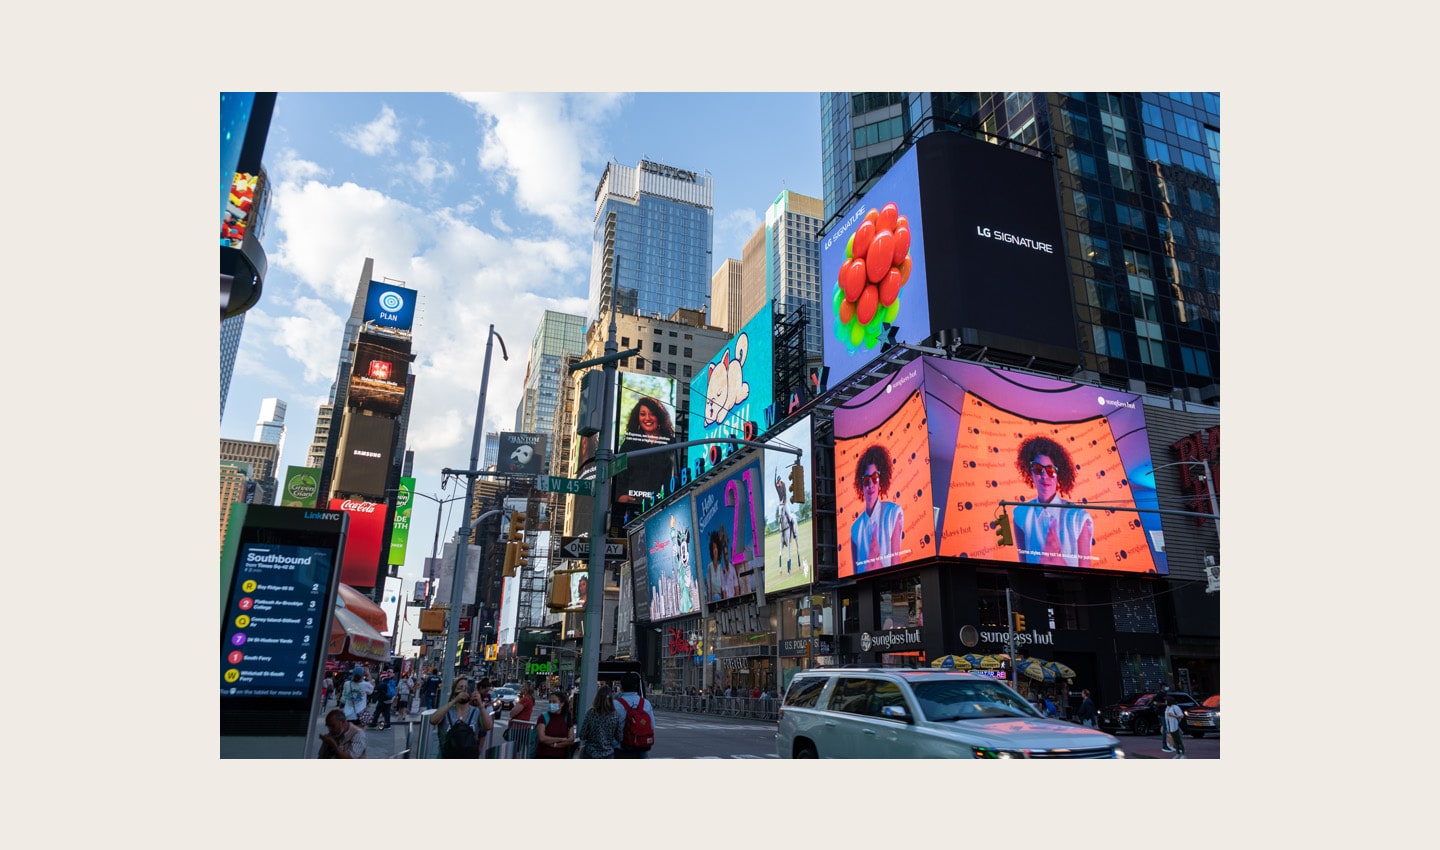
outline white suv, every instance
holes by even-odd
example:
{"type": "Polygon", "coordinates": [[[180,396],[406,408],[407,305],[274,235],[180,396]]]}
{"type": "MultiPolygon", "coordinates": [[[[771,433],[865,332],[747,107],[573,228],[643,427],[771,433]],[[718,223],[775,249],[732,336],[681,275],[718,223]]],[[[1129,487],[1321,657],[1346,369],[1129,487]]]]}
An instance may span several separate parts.
{"type": "Polygon", "coordinates": [[[1125,758],[1118,738],[1074,723],[1046,718],[1012,688],[997,680],[956,671],[888,668],[831,668],[798,672],[787,691],[778,717],[777,753],[780,758],[1042,758],[1064,759],[1125,758]]]}

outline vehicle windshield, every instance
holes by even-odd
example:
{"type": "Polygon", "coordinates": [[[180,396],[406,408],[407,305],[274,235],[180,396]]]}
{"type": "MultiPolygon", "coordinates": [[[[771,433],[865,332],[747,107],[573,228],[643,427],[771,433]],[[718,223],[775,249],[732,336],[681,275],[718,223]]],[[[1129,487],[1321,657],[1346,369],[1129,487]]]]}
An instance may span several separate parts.
{"type": "Polygon", "coordinates": [[[929,721],[953,721],[982,718],[1007,717],[1044,717],[1041,713],[1011,688],[994,682],[970,680],[912,682],[922,715],[929,721]]]}
{"type": "Polygon", "coordinates": [[[1134,707],[1142,707],[1148,704],[1153,698],[1154,694],[1132,694],[1125,697],[1121,704],[1130,705],[1134,707]]]}

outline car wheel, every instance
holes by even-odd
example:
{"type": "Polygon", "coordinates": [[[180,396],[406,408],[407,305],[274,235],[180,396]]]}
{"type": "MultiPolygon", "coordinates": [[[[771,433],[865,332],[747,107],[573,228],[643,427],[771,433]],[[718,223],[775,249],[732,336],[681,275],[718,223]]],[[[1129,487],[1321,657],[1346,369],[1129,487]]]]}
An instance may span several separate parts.
{"type": "Polygon", "coordinates": [[[1204,737],[1206,733],[1202,731],[1193,731],[1190,733],[1193,738],[1200,739],[1204,737]]]}
{"type": "Polygon", "coordinates": [[[1147,736],[1153,734],[1148,720],[1141,718],[1136,718],[1134,725],[1134,734],[1138,736],[1147,736]]]}
{"type": "Polygon", "coordinates": [[[802,745],[802,746],[795,751],[794,758],[799,759],[817,759],[818,755],[813,745],[802,745]]]}

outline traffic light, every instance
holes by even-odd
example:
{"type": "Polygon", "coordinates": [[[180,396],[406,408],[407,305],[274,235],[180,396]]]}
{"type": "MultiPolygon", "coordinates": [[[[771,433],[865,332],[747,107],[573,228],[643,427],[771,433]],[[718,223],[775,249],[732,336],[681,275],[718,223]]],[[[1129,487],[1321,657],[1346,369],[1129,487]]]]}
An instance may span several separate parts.
{"type": "Polygon", "coordinates": [[[571,588],[569,579],[570,571],[555,571],[552,575],[552,583],[550,596],[547,602],[547,609],[553,613],[564,611],[569,605],[571,593],[571,588]]]}
{"type": "Polygon", "coordinates": [[[506,578],[512,577],[516,574],[519,548],[520,544],[513,542],[506,543],[502,576],[506,578]]]}
{"type": "Polygon", "coordinates": [[[525,527],[527,521],[527,517],[525,513],[517,511],[511,511],[510,518],[509,531],[507,537],[507,542],[513,543],[518,542],[523,540],[525,527]]]}
{"type": "Polygon", "coordinates": [[[1003,511],[996,519],[994,523],[997,536],[997,542],[999,546],[1014,546],[1012,530],[1008,513],[1003,511]]]}
{"type": "Polygon", "coordinates": [[[790,468],[790,476],[791,480],[790,489],[790,501],[794,503],[804,503],[806,499],[805,492],[805,486],[804,469],[798,462],[790,468]]]}
{"type": "Polygon", "coordinates": [[[1022,632],[1026,631],[1025,616],[1019,612],[1013,613],[1014,623],[1014,631],[1018,632],[1022,632]]]}

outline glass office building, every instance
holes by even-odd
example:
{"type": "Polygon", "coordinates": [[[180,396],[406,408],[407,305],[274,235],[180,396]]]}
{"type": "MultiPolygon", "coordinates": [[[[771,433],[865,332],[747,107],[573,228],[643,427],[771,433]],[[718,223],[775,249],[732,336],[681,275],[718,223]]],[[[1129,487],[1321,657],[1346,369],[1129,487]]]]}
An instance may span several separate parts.
{"type": "Polygon", "coordinates": [[[823,92],[820,124],[825,226],[865,192],[918,137],[934,132],[959,132],[1049,159],[1055,164],[1083,369],[1104,381],[1135,390],[1213,404],[1219,403],[1219,229],[1220,102],[1214,92],[950,92],[823,92]]]}
{"type": "Polygon", "coordinates": [[[593,321],[613,302],[619,312],[667,319],[678,309],[706,311],[712,267],[713,213],[713,180],[709,175],[643,160],[636,168],[610,162],[597,187],[590,285],[587,318],[593,321]]]}

